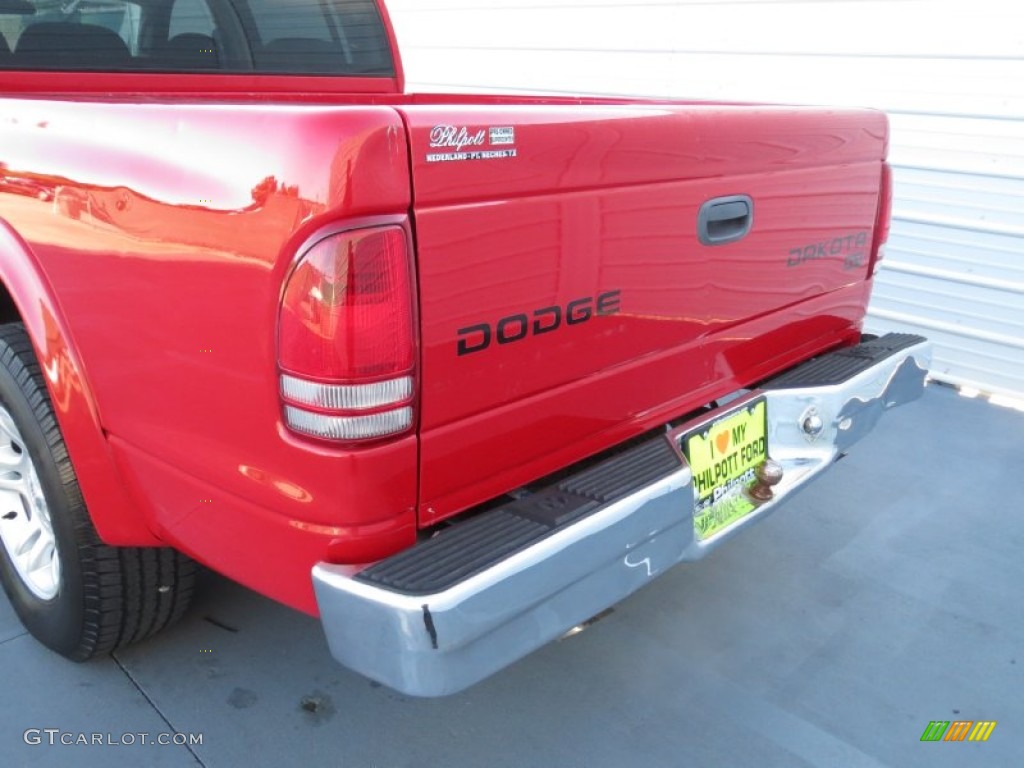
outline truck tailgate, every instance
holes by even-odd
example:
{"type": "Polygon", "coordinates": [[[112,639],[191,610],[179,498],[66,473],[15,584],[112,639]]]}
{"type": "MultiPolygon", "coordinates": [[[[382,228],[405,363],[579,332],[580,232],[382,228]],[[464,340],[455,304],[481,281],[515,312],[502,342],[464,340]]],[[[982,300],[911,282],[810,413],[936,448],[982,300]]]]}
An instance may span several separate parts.
{"type": "Polygon", "coordinates": [[[611,103],[578,105],[414,105],[401,108],[410,135],[421,320],[420,525],[428,525],[575,462],[824,350],[856,339],[869,292],[869,263],[887,136],[885,115],[865,110],[611,103]]]}

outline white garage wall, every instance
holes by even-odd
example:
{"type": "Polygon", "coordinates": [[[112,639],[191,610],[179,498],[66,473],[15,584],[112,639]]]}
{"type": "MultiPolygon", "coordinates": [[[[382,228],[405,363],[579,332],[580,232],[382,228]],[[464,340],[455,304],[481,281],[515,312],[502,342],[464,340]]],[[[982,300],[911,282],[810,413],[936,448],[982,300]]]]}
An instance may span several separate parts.
{"type": "Polygon", "coordinates": [[[895,168],[896,198],[892,233],[869,316],[869,330],[915,329],[937,342],[933,376],[993,392],[1024,394],[1024,4],[1018,0],[662,0],[613,2],[594,0],[390,0],[389,5],[402,47],[410,90],[582,93],[874,106],[889,112],[893,131],[890,158],[895,168]]]}

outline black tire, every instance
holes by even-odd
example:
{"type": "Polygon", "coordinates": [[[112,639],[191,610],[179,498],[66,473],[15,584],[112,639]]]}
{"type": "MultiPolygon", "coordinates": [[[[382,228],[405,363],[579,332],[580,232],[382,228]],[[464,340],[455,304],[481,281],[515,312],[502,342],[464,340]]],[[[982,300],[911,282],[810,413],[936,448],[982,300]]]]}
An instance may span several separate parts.
{"type": "MultiPolygon", "coordinates": [[[[69,659],[83,661],[150,636],[179,619],[187,609],[194,590],[197,567],[192,560],[169,548],[110,547],[101,541],[89,517],[33,348],[22,324],[0,325],[0,402],[14,424],[17,439],[4,438],[8,454],[16,460],[25,449],[48,512],[48,528],[59,562],[51,565],[52,589],[42,590],[19,572],[14,560],[17,551],[0,538],[0,578],[13,607],[28,631],[45,645],[69,659]]],[[[0,508],[0,525],[24,512],[30,520],[33,502],[11,491],[4,496],[6,507],[0,508]]],[[[16,480],[23,475],[15,470],[7,474],[16,480]]]]}

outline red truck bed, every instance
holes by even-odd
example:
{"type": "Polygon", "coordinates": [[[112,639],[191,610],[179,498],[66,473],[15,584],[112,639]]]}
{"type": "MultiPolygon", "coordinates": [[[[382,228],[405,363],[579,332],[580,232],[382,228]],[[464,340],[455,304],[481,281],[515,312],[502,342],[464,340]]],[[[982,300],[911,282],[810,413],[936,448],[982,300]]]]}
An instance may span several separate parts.
{"type": "Polygon", "coordinates": [[[877,111],[649,100],[403,94],[401,64],[383,7],[367,0],[295,5],[250,23],[228,13],[206,34],[169,35],[167,0],[146,3],[136,38],[81,13],[72,20],[37,20],[25,3],[0,29],[0,354],[0,458],[0,488],[15,508],[0,516],[0,570],[22,618],[45,643],[76,659],[146,636],[147,628],[125,629],[125,615],[163,626],[188,604],[190,557],[276,599],[322,617],[336,656],[365,674],[416,694],[447,693],[472,683],[624,596],[675,562],[702,556],[808,482],[872,427],[882,411],[920,395],[928,349],[917,337],[862,339],[861,325],[888,227],[891,190],[885,116],[877,111]],[[57,527],[32,512],[47,496],[80,500],[57,527]],[[322,41],[291,36],[292,16],[321,24],[322,41]],[[81,617],[94,604],[108,605],[102,631],[81,617]],[[18,399],[52,409],[46,417],[2,405],[18,399]],[[107,562],[118,578],[73,578],[107,562]],[[56,441],[45,450],[23,436],[40,433],[56,441]]]}

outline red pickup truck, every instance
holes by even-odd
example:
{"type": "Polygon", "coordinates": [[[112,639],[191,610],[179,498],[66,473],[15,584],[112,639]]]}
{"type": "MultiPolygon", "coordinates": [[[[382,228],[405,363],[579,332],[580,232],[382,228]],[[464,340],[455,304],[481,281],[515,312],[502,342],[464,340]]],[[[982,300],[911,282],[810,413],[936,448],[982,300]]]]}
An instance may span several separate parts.
{"type": "Polygon", "coordinates": [[[929,362],[926,340],[911,335],[863,336],[860,329],[889,226],[891,190],[885,116],[875,111],[624,99],[406,94],[395,38],[383,4],[369,0],[287,3],[275,0],[0,0],[0,572],[23,624],[42,642],[72,659],[84,659],[146,637],[179,617],[188,606],[198,562],[292,607],[320,616],[334,657],[358,672],[413,695],[442,695],[474,683],[602,611],[680,561],[697,559],[763,517],[842,456],[889,408],[920,396],[929,362]]]}

